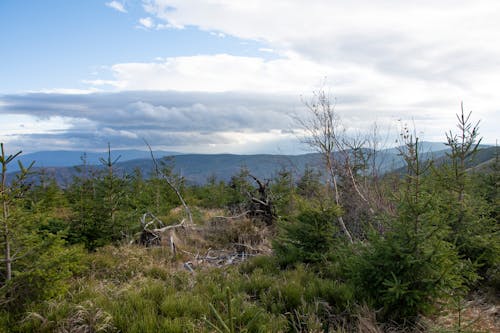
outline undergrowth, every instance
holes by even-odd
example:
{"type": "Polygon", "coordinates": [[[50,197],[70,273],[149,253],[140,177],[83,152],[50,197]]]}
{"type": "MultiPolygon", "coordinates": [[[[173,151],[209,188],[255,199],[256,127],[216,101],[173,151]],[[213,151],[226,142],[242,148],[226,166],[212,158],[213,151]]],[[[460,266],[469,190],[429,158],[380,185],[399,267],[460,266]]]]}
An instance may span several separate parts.
{"type": "Polygon", "coordinates": [[[146,249],[135,246],[122,246],[118,248],[107,247],[89,255],[89,269],[73,281],[71,290],[67,294],[56,299],[32,305],[16,332],[198,332],[228,331],[226,325],[230,321],[234,332],[275,332],[318,331],[334,329],[340,315],[353,307],[353,292],[343,285],[329,279],[322,279],[307,266],[301,265],[289,270],[280,270],[274,257],[257,257],[240,265],[221,268],[208,268],[193,274],[176,266],[169,253],[163,253],[161,249],[146,249]]]}

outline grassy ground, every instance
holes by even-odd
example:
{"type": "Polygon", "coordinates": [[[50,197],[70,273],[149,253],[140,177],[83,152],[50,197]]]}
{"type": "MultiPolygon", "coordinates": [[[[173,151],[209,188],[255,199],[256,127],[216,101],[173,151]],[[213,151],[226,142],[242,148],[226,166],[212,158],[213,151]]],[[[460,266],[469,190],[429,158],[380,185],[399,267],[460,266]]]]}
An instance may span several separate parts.
{"type": "MultiPolygon", "coordinates": [[[[212,218],[220,212],[206,212],[208,222],[192,228],[182,228],[175,231],[176,253],[172,253],[169,234],[162,246],[149,248],[134,244],[102,247],[87,256],[86,270],[74,279],[70,291],[61,297],[32,306],[13,332],[375,332],[396,332],[401,330],[390,325],[376,323],[376,312],[365,305],[356,303],[352,286],[312,267],[301,264],[289,269],[281,269],[270,248],[270,240],[275,231],[246,219],[231,220],[212,218]],[[235,256],[244,251],[246,256],[235,256]]],[[[461,304],[449,304],[443,307],[443,311],[431,318],[423,318],[412,331],[451,332],[499,332],[499,306],[491,299],[476,297],[461,304]],[[458,308],[461,316],[459,325],[458,308]]]]}

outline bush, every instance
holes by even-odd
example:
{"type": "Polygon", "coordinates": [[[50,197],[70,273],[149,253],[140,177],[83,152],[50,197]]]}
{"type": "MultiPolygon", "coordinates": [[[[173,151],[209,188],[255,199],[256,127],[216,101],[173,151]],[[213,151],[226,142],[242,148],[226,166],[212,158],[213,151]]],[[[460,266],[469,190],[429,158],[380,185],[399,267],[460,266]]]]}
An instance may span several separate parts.
{"type": "Polygon", "coordinates": [[[467,262],[460,260],[457,249],[447,239],[450,233],[450,228],[444,214],[438,209],[440,201],[439,192],[434,191],[426,175],[430,165],[421,161],[419,153],[419,142],[407,131],[402,134],[405,145],[401,152],[406,163],[407,173],[398,198],[399,203],[396,216],[391,219],[390,228],[384,235],[372,234],[369,243],[359,245],[345,261],[348,269],[346,278],[354,284],[358,293],[357,298],[379,311],[379,318],[383,321],[393,321],[403,324],[413,324],[421,314],[427,314],[433,311],[438,299],[446,299],[459,288],[465,289],[466,278],[473,279],[474,275],[468,268],[467,262]]]}
{"type": "Polygon", "coordinates": [[[59,236],[49,234],[43,242],[35,245],[34,251],[28,256],[17,262],[17,269],[14,273],[13,278],[2,289],[2,300],[4,300],[9,312],[16,314],[21,313],[31,302],[39,302],[57,297],[66,293],[71,285],[71,277],[84,270],[84,265],[85,252],[81,246],[66,246],[65,242],[59,236]]]}
{"type": "Polygon", "coordinates": [[[255,271],[260,269],[263,273],[267,274],[274,275],[280,272],[279,266],[275,256],[269,256],[261,255],[250,259],[244,262],[240,266],[240,272],[246,274],[252,273],[255,271]]]}
{"type": "Polygon", "coordinates": [[[408,237],[408,233],[403,231],[392,231],[383,236],[373,234],[368,245],[360,245],[346,263],[348,270],[346,278],[354,285],[357,292],[357,299],[363,301],[379,311],[379,320],[385,321],[394,321],[398,323],[414,323],[420,314],[428,314],[433,311],[437,300],[450,297],[452,290],[463,287],[464,281],[464,273],[467,269],[466,264],[459,259],[457,252],[453,245],[438,237],[419,235],[417,245],[412,236],[408,237]]]}
{"type": "Polygon", "coordinates": [[[325,208],[303,208],[296,218],[292,218],[291,221],[281,221],[281,234],[279,238],[273,242],[273,249],[279,263],[283,266],[287,266],[298,262],[311,263],[316,263],[325,260],[325,256],[335,245],[334,235],[336,230],[334,224],[340,213],[338,206],[332,206],[325,208]]]}

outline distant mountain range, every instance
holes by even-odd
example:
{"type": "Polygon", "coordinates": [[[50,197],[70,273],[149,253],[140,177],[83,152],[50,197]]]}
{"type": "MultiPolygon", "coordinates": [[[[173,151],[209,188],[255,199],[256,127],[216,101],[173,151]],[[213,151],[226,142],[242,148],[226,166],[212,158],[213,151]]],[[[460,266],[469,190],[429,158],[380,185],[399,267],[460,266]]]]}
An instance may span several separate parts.
{"type": "MultiPolygon", "coordinates": [[[[227,181],[244,167],[248,169],[253,175],[262,179],[274,177],[281,170],[285,169],[291,171],[297,179],[302,175],[306,167],[322,170],[322,159],[320,154],[316,153],[297,155],[271,155],[265,154],[249,155],[215,154],[208,155],[200,154],[182,154],[165,151],[155,151],[154,153],[158,160],[170,163],[174,167],[174,171],[184,177],[189,184],[204,184],[211,176],[219,180],[227,181]]],[[[61,185],[68,184],[74,176],[78,176],[78,170],[75,166],[82,165],[83,152],[69,151],[52,151],[21,155],[22,162],[28,165],[31,161],[36,160],[35,170],[42,170],[47,174],[55,177],[61,185]]],[[[150,175],[153,170],[153,165],[149,151],[129,150],[116,150],[111,153],[113,160],[121,156],[115,167],[117,173],[123,175],[130,174],[136,170],[140,170],[146,176],[150,175]]],[[[397,148],[378,151],[376,161],[377,167],[381,173],[400,169],[405,164],[397,148]]],[[[422,158],[444,162],[447,150],[445,144],[433,143],[422,143],[422,158]]],[[[477,156],[475,160],[470,162],[470,167],[487,165],[494,157],[496,147],[485,147],[477,156]]],[[[96,169],[103,168],[102,163],[99,162],[100,158],[107,159],[107,152],[103,153],[86,153],[86,163],[96,169]]]]}
{"type": "MultiPolygon", "coordinates": [[[[28,165],[34,160],[37,168],[69,167],[83,164],[84,159],[88,165],[101,165],[100,158],[107,160],[108,156],[108,152],[96,152],[68,151],[59,150],[57,151],[41,151],[32,153],[22,154],[18,158],[24,165],[28,165]]],[[[113,160],[119,157],[119,161],[123,162],[135,159],[145,159],[150,158],[150,152],[141,150],[111,150],[111,156],[113,160]]],[[[163,156],[178,155],[181,153],[165,151],[154,151],[155,156],[163,156]]],[[[12,165],[12,170],[18,171],[18,165],[16,163],[12,165]]]]}

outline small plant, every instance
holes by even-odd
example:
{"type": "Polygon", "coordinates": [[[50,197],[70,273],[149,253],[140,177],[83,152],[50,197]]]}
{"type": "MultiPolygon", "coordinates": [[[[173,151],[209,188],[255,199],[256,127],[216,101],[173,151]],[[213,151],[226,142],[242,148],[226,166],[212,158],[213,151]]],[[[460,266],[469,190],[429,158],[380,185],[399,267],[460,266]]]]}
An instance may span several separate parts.
{"type": "Polygon", "coordinates": [[[340,209],[336,206],[322,208],[316,208],[308,207],[302,210],[296,218],[292,218],[290,222],[286,221],[282,221],[281,228],[281,237],[272,243],[276,257],[282,266],[287,266],[298,262],[311,263],[317,263],[325,260],[326,256],[336,243],[334,236],[336,229],[334,225],[336,219],[340,213],[340,209]]]}
{"type": "Polygon", "coordinates": [[[225,290],[225,299],[224,304],[225,313],[223,314],[217,310],[215,306],[211,303],[209,305],[211,313],[216,320],[210,320],[206,317],[204,317],[204,322],[212,329],[219,333],[251,332],[255,331],[256,326],[260,326],[259,322],[261,318],[262,311],[258,309],[255,311],[251,307],[239,309],[239,314],[236,313],[232,303],[234,302],[229,286],[225,290]]]}
{"type": "Polygon", "coordinates": [[[227,320],[224,320],[219,312],[215,308],[210,302],[209,306],[211,311],[217,320],[217,322],[213,323],[205,317],[204,319],[207,324],[218,332],[221,333],[235,333],[234,320],[233,313],[232,315],[231,297],[229,287],[226,290],[226,302],[227,316],[227,320]]]}

